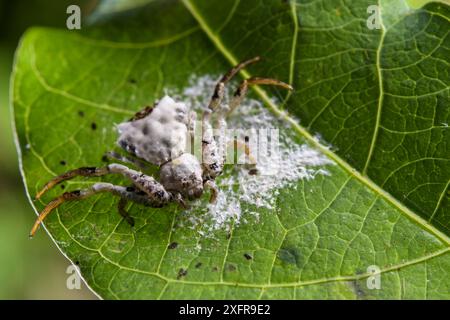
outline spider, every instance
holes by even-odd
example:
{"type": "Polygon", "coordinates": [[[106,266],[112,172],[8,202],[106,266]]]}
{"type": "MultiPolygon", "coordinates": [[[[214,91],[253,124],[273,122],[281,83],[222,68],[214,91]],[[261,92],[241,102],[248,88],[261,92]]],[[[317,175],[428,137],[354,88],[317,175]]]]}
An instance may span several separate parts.
{"type": "MultiPolygon", "coordinates": [[[[49,181],[36,195],[36,201],[57,184],[78,176],[89,177],[98,177],[110,174],[120,174],[132,183],[131,188],[103,182],[96,183],[88,188],[64,193],[50,201],[40,213],[30,233],[30,237],[33,237],[40,225],[49,214],[65,202],[81,200],[99,193],[107,192],[119,197],[118,212],[130,225],[134,226],[134,220],[125,209],[128,201],[156,208],[162,207],[174,201],[186,209],[186,200],[193,200],[201,197],[206,188],[211,191],[210,202],[215,202],[218,190],[214,180],[223,171],[225,157],[219,153],[219,146],[212,133],[211,116],[217,111],[219,132],[226,127],[225,117],[240,105],[250,85],[273,85],[292,90],[290,85],[275,79],[254,77],[241,82],[230,101],[229,106],[222,105],[225,86],[237,73],[248,65],[260,61],[258,56],[238,64],[227,72],[216,85],[208,106],[202,114],[202,158],[200,162],[193,154],[185,152],[187,139],[193,135],[193,125],[196,115],[194,111],[189,111],[185,103],[174,101],[171,97],[165,96],[151,107],[146,107],[137,113],[128,121],[118,125],[119,136],[117,144],[132,156],[122,156],[114,152],[107,153],[108,157],[121,162],[131,163],[140,168],[145,168],[145,164],[152,164],[159,167],[159,182],[151,176],[118,163],[111,163],[103,167],[83,167],[65,172],[49,181]]],[[[245,149],[247,156],[249,151],[245,149]]]]}

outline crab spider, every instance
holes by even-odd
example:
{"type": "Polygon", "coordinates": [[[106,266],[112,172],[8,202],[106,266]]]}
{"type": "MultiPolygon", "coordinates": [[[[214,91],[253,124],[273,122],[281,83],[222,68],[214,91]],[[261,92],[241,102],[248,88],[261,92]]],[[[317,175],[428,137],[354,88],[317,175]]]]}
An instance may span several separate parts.
{"type": "MultiPolygon", "coordinates": [[[[189,111],[184,103],[175,101],[167,95],[153,106],[144,108],[128,121],[118,125],[119,134],[118,145],[134,157],[124,156],[112,152],[108,153],[108,157],[124,162],[130,163],[141,169],[148,163],[159,166],[160,172],[160,181],[139,171],[118,163],[112,163],[102,167],[83,167],[66,172],[49,181],[36,195],[36,199],[40,199],[45,193],[59,183],[78,176],[91,177],[99,177],[111,174],[120,174],[131,183],[133,187],[125,187],[102,182],[96,183],[85,189],[66,192],[49,202],[39,215],[30,233],[30,238],[34,235],[40,225],[49,214],[65,202],[80,200],[101,193],[110,193],[119,197],[118,211],[130,225],[134,225],[134,221],[124,208],[129,201],[156,208],[164,206],[173,201],[186,208],[186,200],[200,199],[206,187],[211,190],[210,202],[214,202],[218,192],[215,179],[222,172],[225,160],[219,151],[219,145],[214,139],[211,122],[211,115],[217,111],[218,117],[217,124],[219,132],[225,129],[227,116],[242,102],[250,85],[273,85],[292,90],[290,85],[275,79],[253,77],[242,81],[231,99],[228,110],[222,106],[225,86],[237,73],[249,64],[259,61],[259,56],[240,63],[227,72],[216,85],[208,106],[202,116],[202,160],[185,151],[187,137],[193,134],[193,123],[195,119],[195,112],[189,111]]],[[[248,157],[249,152],[246,146],[245,151],[248,157]]]]}

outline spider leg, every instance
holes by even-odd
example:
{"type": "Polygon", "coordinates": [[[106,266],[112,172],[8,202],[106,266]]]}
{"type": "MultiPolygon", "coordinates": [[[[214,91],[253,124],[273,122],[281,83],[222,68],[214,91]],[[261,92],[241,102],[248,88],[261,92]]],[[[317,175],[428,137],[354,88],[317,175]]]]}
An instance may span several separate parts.
{"type": "Polygon", "coordinates": [[[207,180],[206,182],[205,180],[204,186],[211,190],[211,194],[209,202],[212,203],[216,203],[219,190],[216,184],[213,180],[207,180]]]}
{"type": "Polygon", "coordinates": [[[151,198],[147,196],[148,195],[133,188],[129,188],[115,185],[108,183],[96,183],[88,188],[65,193],[49,202],[39,215],[30,232],[30,237],[33,237],[40,225],[49,214],[64,203],[70,201],[76,201],[81,200],[99,193],[108,192],[122,198],[119,202],[119,213],[126,219],[128,223],[133,224],[134,222],[132,219],[124,209],[126,201],[130,201],[153,207],[160,207],[168,203],[155,197],[151,198]]]}
{"type": "Polygon", "coordinates": [[[141,110],[135,113],[135,115],[128,121],[134,121],[139,120],[146,117],[146,116],[152,112],[157,103],[156,101],[152,106],[146,106],[141,110]]]}
{"type": "MultiPolygon", "coordinates": [[[[256,167],[257,160],[256,159],[252,153],[247,139],[244,140],[244,141],[236,139],[232,142],[234,142],[234,149],[232,150],[236,151],[239,149],[243,150],[245,155],[244,165],[246,169],[248,169],[249,174],[254,175],[258,173],[258,171],[256,167]]],[[[238,158],[238,164],[242,164],[239,160],[238,158]]]]}
{"type": "Polygon", "coordinates": [[[125,208],[128,202],[127,198],[121,197],[118,203],[118,211],[121,216],[133,227],[135,223],[134,220],[129,214],[126,210],[125,208]]]}
{"type": "Polygon", "coordinates": [[[118,153],[113,151],[108,151],[110,152],[106,152],[104,156],[109,160],[109,159],[118,161],[131,164],[141,169],[148,169],[148,164],[136,158],[126,155],[122,155],[118,153]]]}
{"type": "Polygon", "coordinates": [[[223,98],[224,94],[224,88],[226,83],[232,78],[240,71],[248,65],[256,62],[260,60],[258,56],[251,59],[242,62],[237,65],[228,71],[219,81],[216,85],[214,92],[209,103],[208,108],[209,113],[214,112],[220,104],[223,98]]]}
{"type": "Polygon", "coordinates": [[[247,79],[243,80],[235,92],[230,102],[229,109],[227,116],[231,114],[241,103],[248,91],[248,87],[251,85],[272,85],[281,87],[289,90],[293,90],[292,86],[281,81],[275,79],[265,78],[254,77],[247,79]]]}
{"type": "Polygon", "coordinates": [[[222,118],[218,120],[218,142],[214,137],[214,131],[209,121],[204,121],[203,124],[202,147],[202,158],[203,180],[210,180],[215,178],[222,172],[226,157],[226,121],[222,118]]]}
{"type": "Polygon", "coordinates": [[[189,207],[185,201],[183,197],[180,193],[176,193],[174,194],[173,195],[173,200],[183,209],[188,209],[189,207]]]}
{"type": "Polygon", "coordinates": [[[78,176],[91,177],[98,177],[110,174],[120,174],[131,181],[134,185],[148,196],[150,200],[166,203],[171,199],[171,195],[165,190],[163,186],[152,177],[135,170],[129,168],[123,165],[115,163],[113,163],[103,167],[84,167],[72,170],[62,174],[49,181],[43,188],[42,190],[37,193],[36,198],[37,200],[45,193],[56,185],[62,182],[78,176]]]}

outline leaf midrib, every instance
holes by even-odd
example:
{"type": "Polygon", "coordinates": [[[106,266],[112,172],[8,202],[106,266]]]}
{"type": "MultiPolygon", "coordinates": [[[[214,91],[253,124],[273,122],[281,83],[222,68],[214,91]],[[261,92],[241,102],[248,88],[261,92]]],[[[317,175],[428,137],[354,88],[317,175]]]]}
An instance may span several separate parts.
{"type": "MultiPolygon", "coordinates": [[[[282,110],[271,100],[266,91],[259,86],[254,86],[253,89],[260,97],[274,115],[287,122],[312,145],[318,149],[324,154],[334,161],[348,173],[395,207],[404,215],[412,221],[438,238],[450,248],[450,238],[416,213],[411,210],[374,182],[366,175],[364,175],[355,169],[344,160],[340,156],[333,152],[326,146],[320,143],[318,139],[314,137],[302,126],[293,118],[288,115],[287,111],[282,110]]],[[[188,0],[180,0],[196,21],[212,43],[231,65],[236,65],[240,61],[226,47],[219,37],[210,27],[195,6],[188,0]]],[[[243,69],[240,73],[243,77],[247,78],[251,77],[251,73],[243,69]]],[[[379,45],[381,51],[381,42],[379,45]]]]}

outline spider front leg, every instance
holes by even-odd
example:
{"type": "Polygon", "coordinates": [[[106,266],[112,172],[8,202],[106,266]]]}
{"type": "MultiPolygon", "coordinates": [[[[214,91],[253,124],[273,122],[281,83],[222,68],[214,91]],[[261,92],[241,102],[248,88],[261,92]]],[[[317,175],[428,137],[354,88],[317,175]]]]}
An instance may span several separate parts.
{"type": "Polygon", "coordinates": [[[114,151],[109,151],[104,154],[104,160],[105,162],[109,162],[109,160],[114,160],[119,161],[125,163],[131,164],[138,168],[143,170],[148,169],[148,164],[141,160],[137,158],[130,156],[126,155],[122,155],[114,151]]]}
{"type": "Polygon", "coordinates": [[[216,86],[207,109],[204,112],[202,118],[202,158],[203,176],[205,181],[213,179],[219,175],[222,171],[225,160],[226,135],[225,137],[226,122],[222,114],[219,115],[218,123],[219,137],[219,145],[214,139],[214,135],[211,123],[211,114],[217,110],[221,103],[224,95],[225,85],[227,83],[240,71],[248,65],[256,62],[260,60],[258,56],[240,63],[228,71],[219,81],[216,86]]]}
{"type": "Polygon", "coordinates": [[[256,62],[260,60],[258,56],[251,59],[242,62],[237,65],[228,71],[219,81],[216,85],[215,89],[208,106],[210,112],[214,112],[220,105],[224,95],[225,84],[231,80],[236,74],[248,65],[256,62]]]}
{"type": "Polygon", "coordinates": [[[215,140],[214,136],[214,132],[212,127],[209,121],[204,120],[202,126],[203,126],[202,141],[202,157],[203,181],[215,179],[222,171],[224,166],[226,155],[225,151],[226,147],[226,124],[225,119],[222,118],[218,120],[218,141],[215,140]]]}
{"type": "Polygon", "coordinates": [[[254,77],[247,79],[243,80],[235,92],[231,100],[227,116],[231,114],[241,103],[248,91],[248,87],[252,85],[272,85],[281,87],[289,90],[293,90],[292,86],[283,82],[279,80],[268,78],[264,78],[254,77]]]}
{"type": "Polygon", "coordinates": [[[120,174],[131,181],[137,188],[145,193],[152,200],[157,201],[161,199],[168,201],[170,197],[169,193],[163,188],[163,186],[152,177],[135,170],[131,169],[124,165],[115,163],[113,163],[103,167],[83,167],[69,171],[49,181],[36,195],[36,199],[40,199],[46,192],[61,182],[71,179],[78,176],[91,177],[98,177],[110,174],[120,174]]]}
{"type": "Polygon", "coordinates": [[[204,186],[209,189],[210,189],[211,193],[211,195],[209,201],[211,203],[216,203],[219,192],[219,190],[216,184],[213,180],[208,180],[204,182],[204,186]]]}
{"type": "MultiPolygon", "coordinates": [[[[96,183],[88,188],[65,193],[49,202],[39,215],[30,232],[30,237],[33,237],[40,225],[51,212],[66,202],[81,200],[97,194],[107,192],[117,196],[121,197],[118,206],[119,212],[130,225],[134,225],[134,221],[124,209],[127,201],[130,201],[152,207],[161,207],[168,203],[167,198],[156,196],[151,198],[145,193],[139,190],[132,188],[119,186],[108,183],[96,183]]],[[[160,189],[167,193],[160,184],[160,189]]],[[[159,193],[161,190],[153,191],[159,193]]]]}

